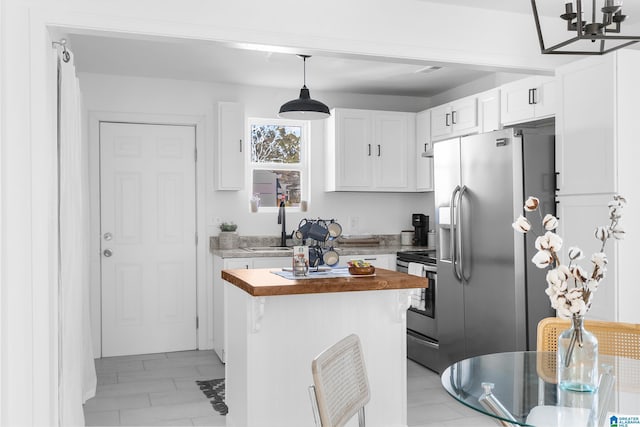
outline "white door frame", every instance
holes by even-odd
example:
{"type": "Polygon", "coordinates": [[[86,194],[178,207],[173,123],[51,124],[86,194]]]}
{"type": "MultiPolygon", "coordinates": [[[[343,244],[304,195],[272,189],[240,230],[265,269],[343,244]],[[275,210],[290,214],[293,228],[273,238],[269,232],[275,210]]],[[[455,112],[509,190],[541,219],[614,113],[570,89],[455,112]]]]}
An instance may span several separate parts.
{"type": "Polygon", "coordinates": [[[196,227],[198,238],[196,249],[196,286],[197,304],[196,308],[199,319],[199,327],[197,331],[197,344],[200,349],[206,348],[207,339],[211,323],[207,318],[209,314],[207,301],[212,300],[212,291],[211,286],[207,286],[206,274],[208,250],[208,240],[206,225],[206,188],[205,157],[206,153],[204,136],[205,116],[200,116],[128,113],[120,113],[96,111],[90,111],[88,115],[90,195],[91,216],[91,327],[93,339],[93,348],[95,357],[100,357],[102,353],[101,339],[101,303],[100,290],[101,286],[100,217],[100,157],[99,144],[100,140],[99,127],[100,122],[112,122],[163,125],[195,125],[196,148],[198,153],[196,164],[196,227]]]}

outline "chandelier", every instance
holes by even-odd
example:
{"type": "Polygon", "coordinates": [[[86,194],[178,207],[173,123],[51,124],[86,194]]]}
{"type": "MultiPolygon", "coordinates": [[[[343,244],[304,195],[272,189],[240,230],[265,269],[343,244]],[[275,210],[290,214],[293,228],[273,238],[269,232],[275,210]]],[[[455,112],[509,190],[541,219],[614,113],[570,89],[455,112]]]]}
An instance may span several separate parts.
{"type": "MultiPolygon", "coordinates": [[[[568,39],[554,43],[549,47],[545,47],[542,31],[540,16],[537,3],[544,3],[544,0],[531,0],[532,8],[541,51],[544,54],[601,55],[626,46],[636,43],[640,40],[640,36],[625,35],[622,31],[622,24],[627,17],[622,11],[622,0],[599,0],[603,2],[601,7],[597,7],[596,0],[592,0],[590,10],[584,10],[588,6],[589,0],[585,6],[582,0],[577,0],[565,3],[564,13],[560,14],[556,27],[563,27],[562,22],[566,21],[566,30],[573,35],[568,39]],[[590,21],[585,20],[585,16],[590,16],[590,21]]],[[[553,32],[555,36],[561,32],[560,28],[549,28],[549,32],[553,32]]],[[[546,24],[553,23],[549,18],[542,21],[546,24]]],[[[548,16],[545,12],[542,16],[548,16]]]]}

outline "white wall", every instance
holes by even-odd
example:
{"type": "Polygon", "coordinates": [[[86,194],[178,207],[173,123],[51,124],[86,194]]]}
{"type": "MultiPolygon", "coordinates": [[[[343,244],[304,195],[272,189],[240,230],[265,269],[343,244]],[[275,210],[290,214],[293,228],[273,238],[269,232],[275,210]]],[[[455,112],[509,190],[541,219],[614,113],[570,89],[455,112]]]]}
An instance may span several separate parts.
{"type": "MultiPolygon", "coordinates": [[[[246,185],[247,189],[240,191],[214,191],[215,145],[217,134],[217,121],[216,106],[218,101],[235,101],[245,104],[246,117],[275,118],[279,106],[284,102],[298,96],[297,90],[287,90],[222,84],[88,74],[80,74],[80,81],[87,111],[203,116],[205,120],[205,130],[206,152],[199,155],[200,159],[204,159],[206,172],[206,210],[198,212],[205,217],[209,235],[218,234],[216,219],[236,221],[240,235],[279,235],[280,230],[275,213],[250,213],[248,200],[251,194],[248,179],[246,185]]],[[[373,233],[396,234],[411,225],[411,212],[428,212],[432,198],[426,193],[393,194],[383,193],[324,193],[324,121],[311,122],[311,189],[309,208],[307,213],[292,213],[287,216],[290,232],[303,216],[336,218],[342,223],[345,233],[373,233]],[[358,216],[359,228],[350,229],[348,218],[358,216]]],[[[313,97],[333,106],[404,111],[418,111],[425,108],[429,100],[424,98],[344,94],[314,91],[311,87],[313,97]]]]}

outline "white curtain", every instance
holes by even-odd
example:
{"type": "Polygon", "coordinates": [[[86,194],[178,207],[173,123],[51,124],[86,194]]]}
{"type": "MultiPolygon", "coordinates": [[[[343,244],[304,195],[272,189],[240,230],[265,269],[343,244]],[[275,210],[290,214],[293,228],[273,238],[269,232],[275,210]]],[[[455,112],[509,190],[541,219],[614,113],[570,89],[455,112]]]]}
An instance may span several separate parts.
{"type": "Polygon", "coordinates": [[[84,426],[83,402],[95,395],[96,377],[90,327],[90,289],[89,224],[88,147],[82,140],[82,104],[80,90],[71,52],[68,62],[64,62],[62,52],[56,52],[58,71],[58,141],[59,175],[59,239],[60,245],[59,314],[59,414],[61,426],[84,426]]]}

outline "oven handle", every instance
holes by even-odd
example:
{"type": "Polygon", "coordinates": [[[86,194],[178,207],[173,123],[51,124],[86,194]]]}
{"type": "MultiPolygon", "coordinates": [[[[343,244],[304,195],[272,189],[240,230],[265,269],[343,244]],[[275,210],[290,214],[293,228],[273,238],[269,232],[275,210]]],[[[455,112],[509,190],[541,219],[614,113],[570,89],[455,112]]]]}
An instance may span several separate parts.
{"type": "MultiPolygon", "coordinates": [[[[419,262],[419,263],[423,265],[423,274],[424,272],[431,273],[437,273],[437,265],[433,264],[427,264],[419,262]]],[[[405,261],[397,258],[396,263],[397,267],[401,267],[407,269],[410,261],[405,261]]],[[[414,262],[416,261],[412,261],[410,262],[414,262]]]]}

